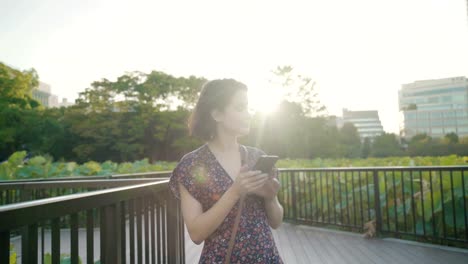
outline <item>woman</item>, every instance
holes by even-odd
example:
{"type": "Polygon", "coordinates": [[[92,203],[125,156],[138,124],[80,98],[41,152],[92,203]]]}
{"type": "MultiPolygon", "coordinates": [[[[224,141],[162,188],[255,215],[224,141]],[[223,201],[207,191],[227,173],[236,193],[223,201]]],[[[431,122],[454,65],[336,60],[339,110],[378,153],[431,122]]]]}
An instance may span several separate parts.
{"type": "Polygon", "coordinates": [[[200,96],[189,121],[190,135],[204,140],[205,144],[184,156],[173,171],[169,184],[174,196],[181,200],[182,213],[190,238],[197,244],[204,243],[199,263],[266,263],[283,263],[278,253],[270,227],[277,229],[283,221],[283,209],[276,196],[280,187],[276,168],[268,174],[250,170],[260,155],[266,154],[257,148],[242,146],[237,141],[238,136],[248,135],[250,117],[248,110],[247,87],[243,84],[232,79],[211,80],[203,86],[200,96]],[[241,211],[237,233],[234,228],[238,211],[241,211]],[[227,249],[233,232],[232,250],[227,249]],[[229,250],[232,256],[227,257],[229,250]]]}

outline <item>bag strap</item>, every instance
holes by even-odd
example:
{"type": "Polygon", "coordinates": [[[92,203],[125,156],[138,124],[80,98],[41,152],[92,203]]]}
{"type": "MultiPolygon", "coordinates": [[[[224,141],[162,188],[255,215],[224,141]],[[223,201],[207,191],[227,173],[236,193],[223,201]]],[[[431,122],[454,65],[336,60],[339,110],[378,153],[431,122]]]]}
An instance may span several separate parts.
{"type": "Polygon", "coordinates": [[[225,264],[229,264],[230,263],[230,259],[235,241],[235,240],[239,225],[241,213],[243,208],[244,201],[244,197],[241,197],[238,213],[237,213],[233,228],[232,234],[230,239],[228,248],[225,260],[225,264]]]}
{"type": "MultiPolygon", "coordinates": [[[[228,264],[230,263],[230,259],[234,245],[239,225],[241,215],[244,203],[244,196],[242,196],[241,195],[239,208],[236,216],[230,240],[228,246],[228,248],[224,264],[228,264]]],[[[241,163],[242,163],[243,166],[248,161],[247,156],[248,158],[248,153],[247,149],[243,144],[242,146],[244,151],[244,155],[242,155],[243,159],[241,163]]]]}

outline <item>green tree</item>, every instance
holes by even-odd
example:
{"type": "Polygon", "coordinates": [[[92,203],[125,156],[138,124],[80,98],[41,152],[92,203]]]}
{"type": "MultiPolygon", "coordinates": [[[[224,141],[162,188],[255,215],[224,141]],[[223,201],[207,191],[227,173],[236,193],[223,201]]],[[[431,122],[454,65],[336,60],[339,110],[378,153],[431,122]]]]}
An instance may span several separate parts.
{"type": "Polygon", "coordinates": [[[425,133],[421,133],[416,135],[411,138],[408,147],[407,153],[411,156],[430,156],[434,154],[432,153],[436,153],[433,148],[433,139],[425,133]]]}
{"type": "Polygon", "coordinates": [[[455,144],[459,142],[459,138],[457,134],[453,132],[446,134],[444,138],[446,138],[444,139],[450,143],[455,144]]]}
{"type": "MultiPolygon", "coordinates": [[[[261,146],[267,152],[274,153],[279,156],[292,158],[296,157],[297,152],[302,150],[302,148],[298,148],[297,143],[298,133],[301,133],[301,124],[304,120],[303,111],[300,105],[296,103],[287,101],[282,101],[278,107],[277,111],[273,114],[266,116],[259,113],[254,118],[254,122],[251,134],[254,135],[257,142],[253,142],[253,145],[261,146]]],[[[303,140],[303,137],[298,137],[303,140]]]]}
{"type": "Polygon", "coordinates": [[[273,72],[273,80],[270,80],[271,83],[275,83],[281,87],[284,91],[284,98],[286,101],[293,102],[300,104],[305,115],[310,117],[317,116],[322,116],[325,114],[326,108],[320,101],[315,88],[316,84],[310,77],[297,74],[294,70],[292,66],[278,66],[273,72]]]}
{"type": "Polygon", "coordinates": [[[339,131],[339,135],[338,139],[340,144],[340,156],[348,158],[356,158],[360,156],[361,144],[360,138],[356,127],[352,123],[346,122],[343,126],[339,131]]]}
{"type": "Polygon", "coordinates": [[[4,160],[9,156],[16,151],[24,149],[25,142],[23,133],[28,125],[25,120],[25,116],[32,114],[31,109],[39,108],[40,104],[36,101],[32,99],[32,89],[38,85],[38,75],[34,69],[20,71],[0,62],[0,160],[4,160]]]}
{"type": "MultiPolygon", "coordinates": [[[[197,96],[205,79],[192,76],[188,78],[182,77],[178,78],[162,72],[153,71],[149,74],[138,72],[126,73],[113,82],[106,79],[92,83],[91,87],[80,94],[76,107],[72,108],[71,129],[81,140],[73,149],[79,159],[93,158],[94,160],[109,159],[120,161],[128,161],[143,157],[149,157],[150,161],[173,158],[173,145],[180,149],[181,145],[176,136],[188,137],[180,131],[187,129],[185,120],[189,117],[186,107],[190,107],[197,96]]],[[[191,140],[181,140],[186,143],[191,140]]]]}
{"type": "Polygon", "coordinates": [[[37,72],[33,69],[22,71],[12,68],[3,63],[0,62],[0,108],[3,108],[15,106],[22,109],[29,108],[27,109],[38,107],[39,103],[32,99],[32,92],[33,88],[37,87],[39,83],[39,78],[37,72]]]}
{"type": "Polygon", "coordinates": [[[398,156],[402,155],[402,151],[396,135],[391,133],[383,133],[375,138],[372,147],[371,155],[374,157],[379,157],[398,156]]]}
{"type": "Polygon", "coordinates": [[[368,158],[371,153],[372,149],[371,144],[371,140],[367,137],[365,137],[363,142],[362,147],[361,157],[364,158],[368,158]]]}

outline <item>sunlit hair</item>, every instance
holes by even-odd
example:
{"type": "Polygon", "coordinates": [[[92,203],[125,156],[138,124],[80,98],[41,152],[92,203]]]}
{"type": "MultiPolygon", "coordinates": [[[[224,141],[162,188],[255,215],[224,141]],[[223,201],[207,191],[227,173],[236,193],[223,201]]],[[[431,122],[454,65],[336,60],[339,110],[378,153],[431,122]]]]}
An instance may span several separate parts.
{"type": "Polygon", "coordinates": [[[240,90],[247,91],[247,86],[244,84],[233,79],[219,79],[217,80],[213,80],[205,83],[202,89],[197,103],[188,121],[189,131],[191,136],[207,141],[212,139],[216,134],[216,122],[211,115],[212,110],[224,111],[225,108],[230,102],[235,93],[240,90]]]}

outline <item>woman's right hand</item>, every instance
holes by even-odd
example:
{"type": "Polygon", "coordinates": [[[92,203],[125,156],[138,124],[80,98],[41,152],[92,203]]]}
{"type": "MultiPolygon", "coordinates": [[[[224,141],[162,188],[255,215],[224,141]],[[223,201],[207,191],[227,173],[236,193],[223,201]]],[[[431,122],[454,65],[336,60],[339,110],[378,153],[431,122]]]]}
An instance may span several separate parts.
{"type": "Polygon", "coordinates": [[[251,193],[258,189],[262,187],[268,179],[268,174],[262,172],[258,170],[254,171],[249,171],[247,165],[244,165],[235,179],[233,185],[231,186],[234,190],[239,196],[243,196],[249,193],[251,193]]]}

